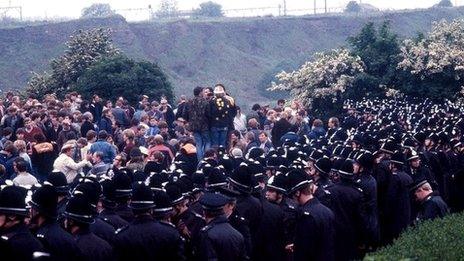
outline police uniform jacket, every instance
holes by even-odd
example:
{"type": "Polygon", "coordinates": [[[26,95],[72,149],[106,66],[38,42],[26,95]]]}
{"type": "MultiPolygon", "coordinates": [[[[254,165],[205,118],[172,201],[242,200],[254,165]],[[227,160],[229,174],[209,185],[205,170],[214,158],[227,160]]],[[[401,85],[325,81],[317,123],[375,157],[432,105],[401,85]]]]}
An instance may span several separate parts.
{"type": "Polygon", "coordinates": [[[109,243],[112,244],[114,240],[115,229],[110,224],[106,222],[102,219],[97,217],[94,223],[90,225],[90,229],[92,233],[109,243]]]}
{"type": "Polygon", "coordinates": [[[433,193],[427,197],[421,205],[417,218],[418,221],[429,220],[431,220],[437,218],[443,218],[448,212],[448,208],[446,204],[440,196],[433,193]]]}
{"type": "Polygon", "coordinates": [[[212,221],[200,231],[197,252],[197,256],[198,260],[238,261],[246,259],[246,253],[244,239],[242,235],[229,224],[225,216],[219,216],[212,221]]]}
{"type": "Polygon", "coordinates": [[[92,233],[89,228],[84,228],[75,235],[75,240],[80,251],[82,255],[81,260],[90,260],[94,261],[101,260],[113,260],[113,250],[110,244],[106,241],[92,233]]]}
{"type": "Polygon", "coordinates": [[[411,221],[411,194],[409,190],[413,180],[409,175],[402,171],[393,173],[387,192],[387,200],[385,216],[385,226],[383,229],[383,236],[386,242],[391,242],[391,240],[399,236],[400,233],[410,225],[411,221]]]}
{"type": "Polygon", "coordinates": [[[184,260],[183,249],[183,242],[178,232],[172,227],[154,220],[150,215],[142,215],[135,218],[133,222],[128,226],[117,231],[114,245],[116,254],[118,260],[184,260]]]}
{"type": "Polygon", "coordinates": [[[245,248],[247,257],[251,257],[252,251],[252,247],[250,230],[249,225],[247,220],[241,216],[240,216],[236,210],[234,210],[232,214],[228,217],[228,220],[231,226],[235,229],[243,236],[244,240],[245,248]]]}
{"type": "Polygon", "coordinates": [[[46,252],[50,254],[50,260],[80,260],[80,256],[81,254],[79,249],[71,234],[62,229],[60,225],[56,221],[48,221],[42,225],[37,231],[36,236],[43,245],[46,252]]]}
{"type": "Polygon", "coordinates": [[[115,213],[115,211],[110,209],[105,209],[99,214],[98,218],[102,219],[104,221],[109,224],[116,230],[118,229],[126,226],[129,225],[129,222],[128,222],[115,213]]]}
{"type": "Polygon", "coordinates": [[[333,199],[332,204],[332,210],[335,215],[336,230],[335,251],[337,260],[349,260],[358,258],[358,247],[363,244],[362,239],[366,238],[367,231],[365,226],[368,222],[368,218],[365,211],[365,202],[363,192],[354,182],[354,181],[341,179],[339,183],[335,184],[330,190],[333,199]]]}
{"type": "Polygon", "coordinates": [[[331,206],[331,197],[329,189],[334,185],[329,179],[324,178],[320,178],[316,183],[317,187],[316,192],[315,190],[314,195],[321,203],[330,208],[331,206]]]}
{"type": "MultiPolygon", "coordinates": [[[[262,207],[260,200],[248,194],[241,194],[237,199],[236,209],[241,216],[248,220],[250,229],[252,244],[253,248],[257,245],[259,234],[259,228],[261,221],[263,212],[262,207]]],[[[255,250],[253,249],[254,253],[255,250]]]]}
{"type": "Polygon", "coordinates": [[[28,229],[25,224],[18,224],[8,229],[1,234],[0,239],[0,256],[6,260],[31,260],[34,252],[40,251],[44,251],[43,246],[38,239],[33,236],[28,229]]]}
{"type": "Polygon", "coordinates": [[[334,260],[335,221],[334,213],[320,202],[317,198],[313,198],[301,206],[296,223],[296,230],[294,241],[294,260],[334,260]]]}
{"type": "Polygon", "coordinates": [[[366,227],[368,233],[365,239],[370,246],[376,245],[380,239],[380,235],[378,215],[377,194],[377,185],[376,181],[368,171],[364,171],[359,175],[359,179],[357,180],[358,186],[362,189],[365,201],[365,210],[368,220],[366,227]]]}
{"type": "Polygon", "coordinates": [[[293,239],[295,231],[295,226],[297,215],[297,208],[296,203],[293,202],[287,198],[284,198],[279,205],[280,207],[284,212],[285,240],[286,245],[289,244],[293,243],[293,239]]]}
{"type": "Polygon", "coordinates": [[[284,260],[286,255],[285,248],[285,227],[284,225],[285,215],[282,209],[277,205],[271,203],[265,199],[262,199],[263,213],[259,228],[259,239],[256,243],[254,256],[254,260],[284,260]]]}

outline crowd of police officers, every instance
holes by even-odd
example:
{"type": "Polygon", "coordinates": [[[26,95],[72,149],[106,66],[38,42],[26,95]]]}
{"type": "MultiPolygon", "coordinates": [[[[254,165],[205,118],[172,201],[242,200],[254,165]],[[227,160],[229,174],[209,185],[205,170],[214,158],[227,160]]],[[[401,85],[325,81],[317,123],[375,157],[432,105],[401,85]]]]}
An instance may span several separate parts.
{"type": "Polygon", "coordinates": [[[104,176],[82,176],[77,184],[69,185],[63,173],[53,172],[43,184],[28,189],[6,183],[0,192],[0,254],[4,260],[175,260],[349,260],[362,258],[365,253],[390,243],[411,225],[418,225],[420,221],[442,217],[449,212],[460,212],[464,207],[463,143],[464,120],[459,105],[451,102],[436,103],[426,100],[365,100],[357,103],[347,103],[347,113],[339,125],[334,117],[326,136],[312,140],[304,136],[287,135],[282,145],[265,155],[260,147],[251,149],[245,159],[230,157],[222,148],[207,150],[195,173],[186,175],[182,160],[176,159],[170,169],[155,173],[133,172],[124,168],[113,168],[104,176]]]}

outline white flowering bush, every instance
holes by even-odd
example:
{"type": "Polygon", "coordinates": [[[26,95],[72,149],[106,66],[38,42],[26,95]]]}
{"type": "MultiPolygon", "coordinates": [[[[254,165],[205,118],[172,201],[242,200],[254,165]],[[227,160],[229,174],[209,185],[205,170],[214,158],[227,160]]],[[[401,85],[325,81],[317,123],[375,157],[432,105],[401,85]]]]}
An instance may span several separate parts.
{"type": "Polygon", "coordinates": [[[417,74],[425,76],[441,73],[448,68],[453,69],[455,78],[460,79],[464,74],[464,20],[455,20],[451,22],[447,22],[443,21],[433,23],[431,32],[425,38],[415,42],[411,40],[405,40],[401,50],[402,61],[397,65],[404,70],[408,70],[413,74],[417,74]]]}
{"type": "Polygon", "coordinates": [[[422,93],[427,95],[430,90],[434,94],[451,96],[457,93],[463,84],[464,76],[464,20],[455,20],[450,22],[442,21],[433,23],[431,31],[423,38],[419,40],[405,40],[401,49],[401,60],[397,67],[411,73],[411,76],[417,78],[419,84],[424,85],[421,87],[438,88],[434,90],[424,89],[422,93]]]}
{"type": "Polygon", "coordinates": [[[282,72],[276,75],[278,82],[273,82],[270,90],[284,90],[289,91],[293,99],[301,101],[305,106],[312,107],[314,100],[324,100],[333,103],[337,102],[340,97],[347,89],[352,87],[356,75],[364,71],[364,65],[359,56],[354,56],[346,49],[339,49],[326,53],[317,53],[312,61],[307,62],[297,70],[292,72],[282,72]]]}

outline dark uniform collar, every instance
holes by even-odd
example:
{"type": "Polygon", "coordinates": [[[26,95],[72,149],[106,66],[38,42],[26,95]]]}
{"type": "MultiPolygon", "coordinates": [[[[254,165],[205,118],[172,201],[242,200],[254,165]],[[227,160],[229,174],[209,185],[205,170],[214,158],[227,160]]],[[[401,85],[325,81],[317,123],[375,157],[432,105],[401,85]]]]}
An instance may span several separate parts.
{"type": "Polygon", "coordinates": [[[207,224],[211,226],[215,224],[225,223],[229,221],[228,220],[225,215],[221,215],[221,216],[215,218],[207,224]]]}
{"type": "Polygon", "coordinates": [[[147,214],[143,214],[141,215],[137,215],[134,220],[133,223],[136,224],[149,222],[153,222],[155,221],[153,217],[151,215],[147,214]]]}
{"type": "Polygon", "coordinates": [[[304,204],[302,206],[303,208],[309,206],[313,206],[320,203],[319,199],[318,199],[315,197],[313,197],[313,198],[309,200],[304,204]]]}

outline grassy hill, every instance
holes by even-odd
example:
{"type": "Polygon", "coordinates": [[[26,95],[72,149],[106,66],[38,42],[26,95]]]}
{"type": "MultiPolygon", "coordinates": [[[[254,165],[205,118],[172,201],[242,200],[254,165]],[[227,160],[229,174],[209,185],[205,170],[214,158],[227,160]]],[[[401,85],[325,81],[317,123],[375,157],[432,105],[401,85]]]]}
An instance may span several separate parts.
{"type": "Polygon", "coordinates": [[[254,102],[269,102],[273,96],[269,96],[263,89],[272,79],[272,75],[281,70],[295,68],[310,58],[314,52],[326,50],[344,45],[347,37],[357,33],[368,20],[378,23],[390,19],[393,30],[405,37],[428,31],[433,21],[464,17],[464,7],[460,7],[384,13],[358,16],[275,17],[197,21],[184,20],[165,22],[127,23],[123,18],[94,19],[15,27],[0,29],[0,88],[4,90],[24,87],[33,70],[39,72],[47,69],[49,60],[59,55],[64,49],[64,43],[73,32],[79,29],[98,27],[109,27],[113,29],[113,38],[116,45],[131,57],[142,58],[158,62],[165,70],[176,89],[176,95],[184,94],[191,95],[192,88],[198,85],[212,85],[219,82],[224,83],[232,94],[237,96],[239,105],[248,109],[254,102]]]}

